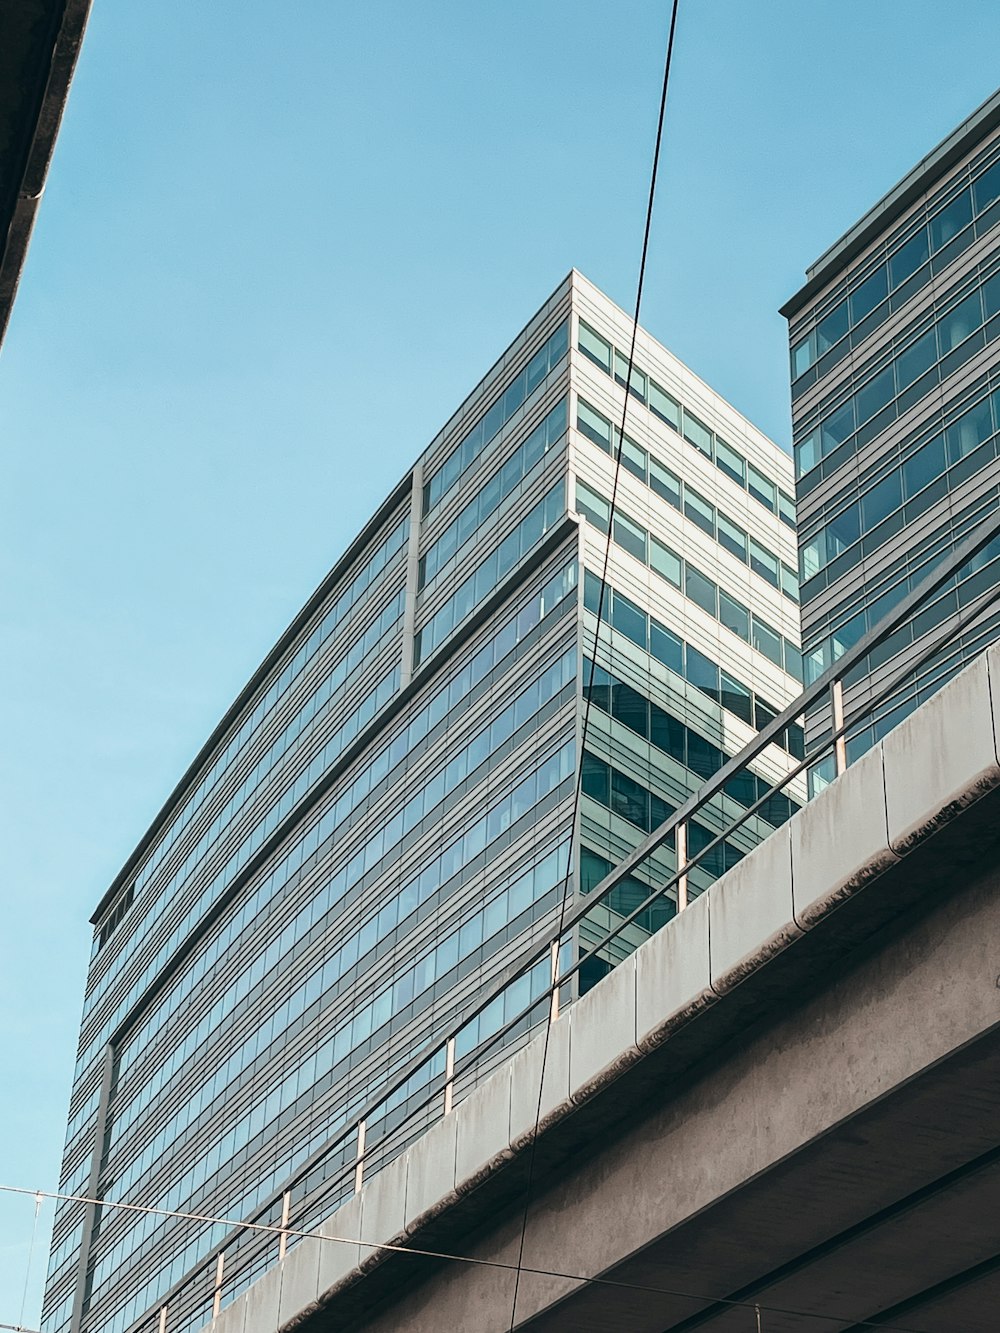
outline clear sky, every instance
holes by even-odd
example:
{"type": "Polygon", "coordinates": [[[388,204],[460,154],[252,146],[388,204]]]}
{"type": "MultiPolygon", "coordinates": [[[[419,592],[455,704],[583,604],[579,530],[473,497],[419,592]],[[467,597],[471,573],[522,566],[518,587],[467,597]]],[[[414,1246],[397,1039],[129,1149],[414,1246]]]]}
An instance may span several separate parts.
{"type": "MultiPolygon", "coordinates": [[[[638,0],[365,0],[239,0],[96,0],[0,367],[2,609],[4,919],[0,976],[0,1183],[55,1188],[94,905],[225,708],[352,535],[539,304],[574,265],[628,309],[632,307],[669,5],[638,0]]],[[[787,448],[789,431],[786,342],[777,308],[801,283],[804,268],[997,85],[1000,4],[980,0],[682,0],[643,323],[698,373],[787,448]]],[[[0,1195],[0,1323],[19,1323],[33,1204],[0,1195]]],[[[49,1209],[43,1216],[23,1316],[37,1328],[49,1209]]]]}

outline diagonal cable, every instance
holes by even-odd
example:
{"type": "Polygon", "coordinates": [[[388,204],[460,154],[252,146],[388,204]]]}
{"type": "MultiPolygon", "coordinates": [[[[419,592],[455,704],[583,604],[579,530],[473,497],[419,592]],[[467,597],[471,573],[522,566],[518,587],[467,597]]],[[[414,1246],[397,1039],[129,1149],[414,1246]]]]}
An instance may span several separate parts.
{"type": "MultiPolygon", "coordinates": [[[[607,531],[602,563],[594,636],[594,650],[591,655],[579,749],[579,757],[570,824],[571,831],[555,946],[553,982],[557,981],[563,931],[567,915],[573,867],[573,831],[576,827],[582,791],[584,753],[589,729],[597,654],[596,649],[604,614],[613,527],[621,470],[621,463],[650,238],[679,0],[672,0],[655,140],[644,227],[620,428],[614,452],[614,470],[607,531]]],[[[530,1150],[512,1299],[510,1329],[514,1330],[534,1172],[536,1147],[543,1102],[544,1079],[550,1038],[552,1011],[545,1026],[540,1065],[538,1099],[530,1150]]],[[[558,988],[553,991],[553,997],[558,997],[558,988]]]]}

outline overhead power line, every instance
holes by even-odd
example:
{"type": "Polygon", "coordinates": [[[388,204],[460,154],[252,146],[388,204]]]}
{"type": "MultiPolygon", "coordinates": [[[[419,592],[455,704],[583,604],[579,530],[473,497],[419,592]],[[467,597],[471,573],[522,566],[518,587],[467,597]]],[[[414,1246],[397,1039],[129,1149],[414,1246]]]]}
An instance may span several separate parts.
{"type": "MultiPolygon", "coordinates": [[[[744,1300],[598,1276],[592,1276],[558,1270],[388,1243],[376,1243],[356,1237],[331,1236],[275,1224],[246,1222],[232,1218],[94,1198],[90,1196],[32,1189],[0,1184],[0,1192],[66,1202],[74,1202],[199,1222],[208,1225],[236,1226],[289,1239],[302,1240],[309,1239],[338,1244],[350,1245],[438,1261],[444,1261],[577,1282],[583,1285],[671,1297],[721,1305],[769,1314],[806,1318],[841,1326],[849,1322],[853,1328],[876,1328],[886,1333],[923,1333],[919,1329],[873,1320],[856,1320],[850,1315],[821,1314],[785,1306],[770,1306],[758,1300],[744,1300]]],[[[0,1324],[0,1329],[13,1333],[39,1333],[16,1324],[0,1324]]]]}
{"type": "MultiPolygon", "coordinates": [[[[646,208],[620,428],[614,452],[614,465],[607,531],[602,560],[593,647],[590,660],[570,828],[576,827],[582,792],[584,753],[589,732],[600,631],[603,623],[612,538],[622,464],[622,456],[646,270],[672,60],[679,0],[672,0],[652,162],[646,208]]],[[[514,1331],[528,1220],[534,1179],[534,1169],[551,1027],[551,1021],[545,1024],[541,1057],[534,1134],[531,1141],[511,1308],[510,1331],[514,1331]]],[[[554,954],[553,983],[558,979],[560,954],[568,907],[573,868],[573,841],[571,837],[568,850],[554,954]]],[[[553,990],[553,1006],[558,1002],[558,990],[553,990]]]]}

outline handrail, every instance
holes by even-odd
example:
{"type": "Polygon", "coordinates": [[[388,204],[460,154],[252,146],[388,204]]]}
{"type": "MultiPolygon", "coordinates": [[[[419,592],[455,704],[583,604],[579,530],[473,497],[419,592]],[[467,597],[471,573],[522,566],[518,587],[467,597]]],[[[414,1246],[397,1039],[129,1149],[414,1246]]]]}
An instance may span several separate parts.
{"type": "MultiPolygon", "coordinates": [[[[459,1061],[454,1061],[454,1042],[463,1029],[562,943],[565,936],[639,866],[723,790],[728,782],[781,736],[786,727],[826,694],[840,685],[852,669],[902,625],[958,571],[1000,535],[1000,511],[985,520],[911,592],[759,732],[599,882],[563,920],[560,927],[531,944],[492,983],[487,994],[466,1011],[456,1025],[412,1057],[378,1095],[292,1173],[281,1188],[271,1194],[131,1326],[135,1330],[162,1313],[217,1263],[219,1258],[264,1215],[280,1205],[285,1213],[291,1191],[329,1156],[355,1139],[361,1151],[330,1184],[331,1191],[357,1173],[374,1149],[365,1146],[365,1131],[411,1078],[440,1053],[452,1051],[448,1088],[553,996],[582,967],[583,957],[555,976],[542,993],[459,1061]]],[[[835,753],[846,734],[942,646],[955,630],[953,626],[916,663],[909,663],[846,721],[840,716],[833,732],[704,846],[677,866],[672,876],[602,938],[585,956],[592,957],[683,878],[733,830],[742,826],[772,796],[831,750],[835,753]]],[[[405,1114],[401,1126],[443,1096],[438,1087],[405,1114]]],[[[980,604],[970,622],[983,612],[980,604]]]]}

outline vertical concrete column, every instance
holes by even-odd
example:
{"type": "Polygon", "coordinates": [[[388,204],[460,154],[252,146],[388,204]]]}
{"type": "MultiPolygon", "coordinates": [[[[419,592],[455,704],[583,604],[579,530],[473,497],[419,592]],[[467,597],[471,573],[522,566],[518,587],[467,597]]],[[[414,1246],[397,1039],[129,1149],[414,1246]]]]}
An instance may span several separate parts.
{"type": "Polygon", "coordinates": [[[688,876],[686,868],[688,862],[687,831],[687,824],[682,822],[675,828],[675,852],[678,875],[676,886],[676,892],[677,912],[683,911],[688,906],[688,876]]]}
{"type": "Polygon", "coordinates": [[[355,1178],[355,1195],[360,1194],[363,1182],[366,1132],[366,1122],[363,1120],[358,1123],[357,1134],[355,1178]]]}
{"type": "Polygon", "coordinates": [[[410,519],[407,543],[406,573],[401,666],[401,687],[408,685],[415,669],[415,628],[418,582],[420,528],[422,513],[423,489],[423,463],[419,460],[413,470],[410,499],[410,519]]]}
{"type": "MultiPolygon", "coordinates": [[[[218,1318],[221,1307],[221,1299],[225,1265],[225,1257],[224,1252],[220,1252],[217,1258],[212,1313],[212,1319],[218,1318]]],[[[165,1306],[163,1314],[165,1315],[165,1306]]]]}
{"type": "MultiPolygon", "coordinates": [[[[834,733],[840,732],[844,725],[843,682],[838,679],[831,683],[830,690],[832,717],[832,726],[834,733]]],[[[835,770],[837,776],[843,774],[847,768],[846,745],[846,736],[840,734],[834,742],[835,770]]]]}

